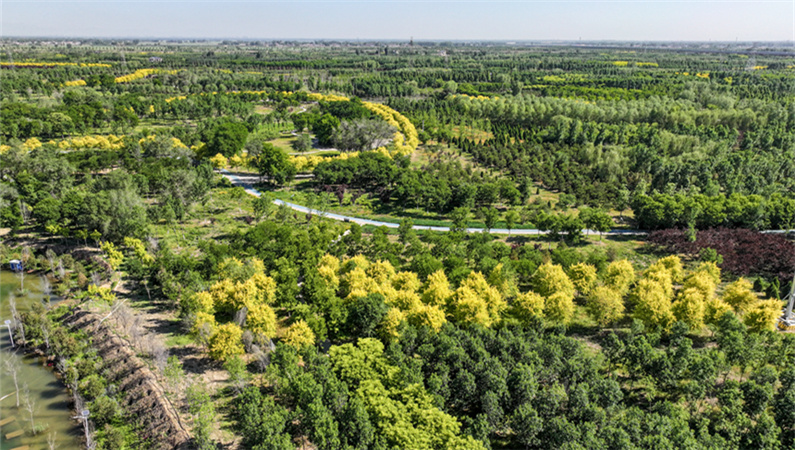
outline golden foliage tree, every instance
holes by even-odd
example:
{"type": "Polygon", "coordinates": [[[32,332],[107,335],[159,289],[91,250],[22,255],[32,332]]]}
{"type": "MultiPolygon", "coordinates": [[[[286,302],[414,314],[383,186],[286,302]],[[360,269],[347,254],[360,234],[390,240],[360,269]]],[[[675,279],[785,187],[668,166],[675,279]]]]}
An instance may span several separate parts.
{"type": "Polygon", "coordinates": [[[188,296],[185,296],[180,299],[180,303],[184,311],[189,313],[191,312],[195,313],[202,312],[213,315],[215,311],[215,306],[213,297],[209,292],[204,291],[198,292],[188,296]]]}
{"type": "Polygon", "coordinates": [[[594,286],[597,280],[597,271],[595,266],[585,263],[578,263],[573,265],[569,268],[568,275],[578,292],[584,295],[588,294],[594,286]]]}
{"type": "Polygon", "coordinates": [[[442,307],[446,306],[453,293],[450,288],[450,284],[443,270],[439,270],[429,275],[426,282],[426,286],[422,295],[422,301],[427,304],[442,307]]]}
{"type": "Polygon", "coordinates": [[[246,319],[245,324],[246,328],[255,333],[264,335],[268,337],[272,337],[276,335],[277,321],[274,309],[268,305],[261,303],[256,303],[247,307],[246,319]]]}
{"type": "Polygon", "coordinates": [[[748,327],[749,331],[756,332],[761,332],[767,330],[774,330],[776,322],[782,314],[782,303],[778,300],[772,298],[767,300],[760,300],[748,308],[743,318],[744,323],[748,327]]]}
{"type": "Polygon", "coordinates": [[[692,331],[697,331],[704,327],[705,320],[706,302],[705,297],[702,291],[695,287],[686,287],[680,291],[675,302],[672,304],[672,311],[677,320],[681,321],[687,324],[692,331]]]}
{"type": "Polygon", "coordinates": [[[410,311],[409,320],[410,323],[415,326],[426,326],[437,332],[440,331],[441,327],[447,322],[445,312],[439,307],[435,305],[427,305],[423,304],[417,309],[410,311]]]}
{"type": "Polygon", "coordinates": [[[321,258],[318,267],[318,272],[326,283],[326,287],[335,292],[339,289],[340,283],[339,275],[340,265],[339,259],[331,255],[327,254],[321,258]]]}
{"type": "Polygon", "coordinates": [[[377,284],[383,286],[388,284],[390,280],[395,274],[395,269],[389,261],[381,260],[370,265],[366,271],[367,275],[377,284]]]}
{"type": "Polygon", "coordinates": [[[746,278],[741,278],[727,286],[723,293],[722,297],[723,301],[732,307],[735,312],[740,313],[744,313],[750,310],[756,303],[758,299],[752,290],[752,284],[746,278]]]}
{"type": "Polygon", "coordinates": [[[676,255],[672,255],[660,259],[651,266],[653,267],[658,265],[663,267],[669,272],[671,276],[672,282],[677,283],[683,279],[684,275],[684,269],[680,258],[676,255]]]}
{"type": "Polygon", "coordinates": [[[631,294],[630,298],[632,303],[634,304],[633,317],[642,321],[648,326],[653,328],[668,329],[675,319],[672,310],[671,299],[666,290],[659,282],[649,278],[643,278],[637,285],[631,294]]]}
{"type": "Polygon", "coordinates": [[[503,263],[499,263],[489,274],[487,281],[491,285],[495,287],[503,297],[513,297],[518,291],[516,284],[515,274],[511,272],[504,267],[503,263]]]}
{"type": "Polygon", "coordinates": [[[543,296],[547,298],[555,294],[562,294],[573,299],[575,291],[574,285],[560,265],[554,265],[550,263],[545,263],[538,268],[532,280],[533,290],[543,296]]]}
{"type": "Polygon", "coordinates": [[[469,288],[475,292],[485,303],[490,319],[490,323],[496,323],[500,321],[502,312],[507,308],[507,304],[499,290],[487,282],[482,273],[478,272],[471,272],[461,285],[469,288]]]}
{"type": "Polygon", "coordinates": [[[233,323],[227,323],[217,327],[216,331],[211,336],[209,342],[209,354],[211,358],[221,361],[225,361],[233,356],[243,354],[244,350],[242,342],[242,336],[243,332],[240,327],[233,323]]]}
{"type": "Polygon", "coordinates": [[[606,269],[604,283],[608,287],[623,295],[628,291],[629,287],[635,280],[635,271],[632,265],[627,259],[610,262],[606,269]]]}
{"type": "Polygon", "coordinates": [[[548,296],[545,300],[545,306],[544,313],[546,318],[551,321],[563,325],[570,323],[574,316],[575,306],[572,296],[564,292],[558,292],[548,296]]]}
{"type": "Polygon", "coordinates": [[[315,341],[315,334],[309,326],[304,320],[298,320],[287,328],[281,342],[298,349],[301,349],[307,346],[314,345],[315,341]]]}
{"type": "Polygon", "coordinates": [[[479,324],[483,326],[488,327],[492,325],[493,321],[489,311],[488,305],[484,299],[479,296],[477,292],[470,288],[462,285],[455,292],[452,298],[451,305],[451,313],[457,322],[467,324],[479,324]]]}
{"type": "Polygon", "coordinates": [[[726,303],[721,299],[716,297],[714,297],[705,303],[705,323],[709,325],[714,325],[718,324],[721,317],[727,312],[733,311],[732,310],[731,306],[726,303]]]}
{"type": "Polygon", "coordinates": [[[528,292],[518,294],[513,300],[511,308],[511,314],[525,324],[529,323],[535,318],[539,318],[544,316],[544,312],[545,302],[543,297],[535,292],[530,291],[528,292]]]}
{"type": "Polygon", "coordinates": [[[382,335],[388,339],[399,337],[399,328],[401,324],[406,318],[406,314],[399,309],[393,307],[388,310],[379,327],[379,330],[382,335]]]}
{"type": "Polygon", "coordinates": [[[401,271],[395,274],[391,279],[392,287],[397,290],[400,291],[417,292],[420,288],[422,284],[416,273],[412,272],[401,271]]]}
{"type": "Polygon", "coordinates": [[[607,326],[620,320],[624,315],[625,308],[622,296],[618,291],[606,286],[597,286],[588,294],[586,306],[587,311],[596,322],[602,326],[607,326]]]}

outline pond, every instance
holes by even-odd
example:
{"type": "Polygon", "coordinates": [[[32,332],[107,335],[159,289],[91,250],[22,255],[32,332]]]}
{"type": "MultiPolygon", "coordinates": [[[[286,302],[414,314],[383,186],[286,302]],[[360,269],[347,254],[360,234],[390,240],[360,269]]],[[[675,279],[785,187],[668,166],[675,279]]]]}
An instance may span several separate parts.
{"type": "Polygon", "coordinates": [[[24,291],[20,292],[20,278],[14,273],[7,271],[0,271],[0,400],[0,450],[8,450],[28,446],[32,450],[56,448],[60,450],[76,450],[82,448],[79,441],[82,434],[82,428],[78,422],[72,419],[72,412],[69,407],[70,397],[65,386],[45,364],[44,358],[23,356],[12,348],[7,328],[3,322],[11,317],[9,302],[10,295],[14,296],[17,310],[20,314],[30,309],[31,305],[45,300],[46,296],[42,290],[43,284],[38,276],[26,275],[24,279],[24,291]],[[19,406],[17,409],[15,385],[7,367],[9,362],[16,366],[19,389],[19,406]],[[33,427],[44,430],[35,435],[31,431],[33,427]],[[33,422],[31,425],[31,409],[33,422]]]}

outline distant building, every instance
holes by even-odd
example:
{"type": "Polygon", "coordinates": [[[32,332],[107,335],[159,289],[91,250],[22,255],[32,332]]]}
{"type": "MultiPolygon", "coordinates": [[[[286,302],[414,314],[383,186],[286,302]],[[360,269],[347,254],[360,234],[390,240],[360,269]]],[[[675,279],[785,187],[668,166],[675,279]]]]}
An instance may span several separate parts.
{"type": "Polygon", "coordinates": [[[159,63],[163,61],[163,60],[161,57],[153,56],[149,58],[149,62],[152,63],[159,63]]]}

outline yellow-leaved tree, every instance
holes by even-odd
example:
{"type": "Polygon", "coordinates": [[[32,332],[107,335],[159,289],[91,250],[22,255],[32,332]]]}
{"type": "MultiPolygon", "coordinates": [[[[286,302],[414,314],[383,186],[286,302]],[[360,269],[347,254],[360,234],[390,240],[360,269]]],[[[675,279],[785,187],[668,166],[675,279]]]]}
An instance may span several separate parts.
{"type": "MultiPolygon", "coordinates": [[[[645,324],[651,328],[662,329],[668,329],[675,320],[672,310],[671,298],[666,289],[661,283],[650,278],[645,278],[640,280],[630,296],[631,303],[634,304],[633,317],[640,320],[645,324]]],[[[668,271],[662,271],[664,274],[668,271]]],[[[670,275],[668,278],[670,284],[670,275]]]]}
{"type": "Polygon", "coordinates": [[[257,301],[271,305],[275,302],[276,298],[277,285],[274,279],[267,275],[261,272],[257,272],[248,279],[246,283],[251,283],[257,290],[257,301]]]}
{"type": "Polygon", "coordinates": [[[381,323],[379,326],[379,331],[384,338],[390,339],[398,337],[400,324],[406,319],[406,314],[399,309],[393,307],[388,310],[381,323]]]}
{"type": "Polygon", "coordinates": [[[366,296],[371,293],[380,293],[381,289],[375,281],[367,275],[366,271],[361,267],[356,266],[344,274],[341,278],[341,291],[345,299],[350,300],[366,296]]]}
{"type": "Polygon", "coordinates": [[[417,310],[423,305],[418,294],[416,292],[406,291],[400,291],[392,290],[385,298],[388,304],[406,312],[417,310]]]}
{"type": "Polygon", "coordinates": [[[499,290],[487,282],[482,273],[478,272],[470,272],[466,279],[462,282],[461,286],[467,287],[475,292],[486,304],[487,311],[490,317],[490,322],[493,324],[500,321],[502,311],[507,308],[507,304],[499,290]]]}
{"type": "Polygon", "coordinates": [[[518,291],[515,278],[515,274],[511,272],[504,267],[503,263],[499,263],[489,274],[488,279],[488,283],[496,288],[503,297],[513,297],[518,291]]]}
{"type": "Polygon", "coordinates": [[[203,312],[197,312],[194,318],[191,329],[191,333],[196,340],[202,345],[207,345],[211,336],[215,333],[217,326],[215,318],[213,315],[203,312]]]}
{"type": "Polygon", "coordinates": [[[513,300],[511,308],[511,314],[521,322],[526,324],[530,323],[537,318],[542,318],[544,315],[545,302],[543,297],[535,292],[530,291],[525,293],[519,293],[513,300]]]}
{"type": "Polygon", "coordinates": [[[732,310],[731,306],[726,303],[721,299],[717,297],[714,297],[705,303],[705,316],[704,320],[707,325],[717,325],[719,322],[721,317],[727,312],[731,312],[732,310]]]}
{"type": "Polygon", "coordinates": [[[544,313],[545,317],[553,322],[564,325],[570,322],[573,317],[575,306],[573,301],[575,292],[574,285],[560,265],[554,265],[550,263],[545,263],[539,267],[532,279],[532,285],[535,292],[545,297],[545,304],[544,313]]]}
{"type": "Polygon", "coordinates": [[[672,255],[660,259],[653,264],[650,269],[655,266],[662,266],[669,272],[671,276],[672,282],[677,283],[683,279],[684,275],[684,269],[680,258],[676,255],[672,255]]]}
{"type": "Polygon", "coordinates": [[[287,328],[282,339],[282,342],[297,349],[301,349],[307,346],[315,345],[315,334],[309,326],[304,320],[298,320],[287,328]]]}
{"type": "Polygon", "coordinates": [[[767,300],[761,300],[757,302],[747,310],[743,318],[743,321],[750,331],[757,332],[761,332],[767,330],[774,330],[776,322],[782,314],[782,303],[778,300],[772,298],[767,300]]]}
{"type": "Polygon", "coordinates": [[[373,263],[366,271],[367,275],[377,284],[383,286],[388,285],[390,280],[395,274],[395,269],[389,261],[383,260],[373,263]]]}
{"type": "Polygon", "coordinates": [[[693,273],[703,273],[709,276],[713,281],[715,285],[719,284],[721,280],[721,270],[715,262],[702,262],[696,269],[693,273]]]}
{"type": "Polygon", "coordinates": [[[335,292],[339,289],[340,283],[339,275],[340,263],[339,259],[332,255],[326,254],[320,260],[318,266],[318,272],[325,282],[327,288],[335,292]]]}
{"type": "Polygon", "coordinates": [[[215,331],[209,339],[209,354],[211,358],[221,361],[225,361],[233,356],[243,354],[244,350],[242,342],[242,336],[243,332],[240,327],[233,323],[227,323],[217,327],[215,331]]]}
{"type": "Polygon", "coordinates": [[[673,279],[670,271],[663,266],[658,264],[654,264],[645,271],[643,275],[643,279],[658,283],[663,290],[667,298],[672,298],[674,293],[673,284],[673,279]]]}
{"type": "Polygon", "coordinates": [[[611,262],[606,268],[604,281],[605,285],[622,295],[622,296],[628,292],[630,286],[635,280],[635,271],[632,265],[628,260],[624,259],[611,262]]]}
{"type": "Polygon", "coordinates": [[[249,306],[246,314],[245,327],[254,333],[264,335],[268,337],[274,337],[276,333],[277,321],[275,311],[268,305],[261,303],[257,303],[249,306]]]}
{"type": "Polygon", "coordinates": [[[454,293],[450,304],[451,314],[457,322],[464,324],[479,324],[485,327],[490,327],[493,322],[486,301],[479,296],[477,292],[470,288],[462,285],[454,293]]]}
{"type": "Polygon", "coordinates": [[[450,288],[449,282],[443,270],[439,270],[429,275],[426,282],[426,286],[422,295],[422,301],[427,304],[438,306],[444,308],[447,304],[453,293],[450,288]]]}
{"type": "Polygon", "coordinates": [[[409,316],[409,322],[415,326],[426,326],[438,332],[447,321],[444,311],[439,307],[435,305],[427,305],[423,304],[417,309],[410,311],[409,316]]]}
{"type": "Polygon", "coordinates": [[[575,291],[575,287],[561,266],[549,263],[545,263],[539,267],[533,277],[532,282],[533,290],[543,296],[548,297],[557,293],[565,293],[573,298],[575,291]]]}
{"type": "Polygon", "coordinates": [[[568,275],[578,292],[583,295],[587,295],[595,285],[597,278],[597,271],[595,266],[585,263],[578,263],[571,266],[568,271],[568,275]]]}
{"type": "Polygon", "coordinates": [[[696,332],[703,328],[705,321],[706,302],[705,297],[702,291],[695,287],[686,287],[679,292],[676,300],[672,306],[672,311],[677,320],[681,321],[687,324],[692,331],[696,332]]]}
{"type": "Polygon", "coordinates": [[[391,282],[394,289],[399,291],[416,292],[419,290],[422,284],[416,273],[412,272],[401,271],[397,273],[392,277],[391,282]]]}
{"type": "Polygon", "coordinates": [[[185,313],[195,313],[202,312],[213,315],[215,311],[215,306],[213,297],[209,292],[204,291],[198,292],[191,295],[182,297],[180,301],[182,308],[185,313]]]}
{"type": "Polygon", "coordinates": [[[746,278],[741,278],[727,286],[722,295],[722,299],[726,304],[730,305],[735,312],[740,313],[744,313],[748,311],[757,303],[758,299],[757,295],[752,290],[752,284],[746,278]]]}
{"type": "Polygon", "coordinates": [[[713,276],[713,274],[705,270],[697,270],[685,279],[683,286],[684,289],[692,288],[700,292],[705,302],[712,300],[715,297],[716,287],[720,280],[716,282],[713,276]]]}
{"type": "Polygon", "coordinates": [[[586,309],[593,319],[601,326],[607,326],[620,320],[624,315],[625,308],[622,296],[619,292],[607,286],[597,286],[591,290],[587,298],[586,309]]]}
{"type": "Polygon", "coordinates": [[[366,256],[360,254],[353,257],[346,258],[341,264],[341,273],[347,273],[351,271],[356,268],[359,268],[366,271],[369,267],[370,263],[366,257],[366,256]]]}
{"type": "Polygon", "coordinates": [[[575,309],[575,305],[571,296],[563,292],[559,292],[548,296],[545,300],[545,307],[544,314],[547,319],[554,323],[565,325],[569,324],[573,318],[575,309]]]}

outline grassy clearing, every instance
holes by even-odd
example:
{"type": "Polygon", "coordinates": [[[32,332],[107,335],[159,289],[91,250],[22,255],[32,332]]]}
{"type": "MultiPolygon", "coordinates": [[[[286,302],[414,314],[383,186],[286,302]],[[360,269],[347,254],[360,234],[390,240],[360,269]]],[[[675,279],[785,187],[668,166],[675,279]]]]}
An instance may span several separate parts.
{"type": "Polygon", "coordinates": [[[294,152],[292,144],[296,141],[297,137],[289,134],[285,135],[283,134],[282,136],[276,139],[269,141],[267,141],[276,147],[279,148],[288,153],[294,152]]]}

